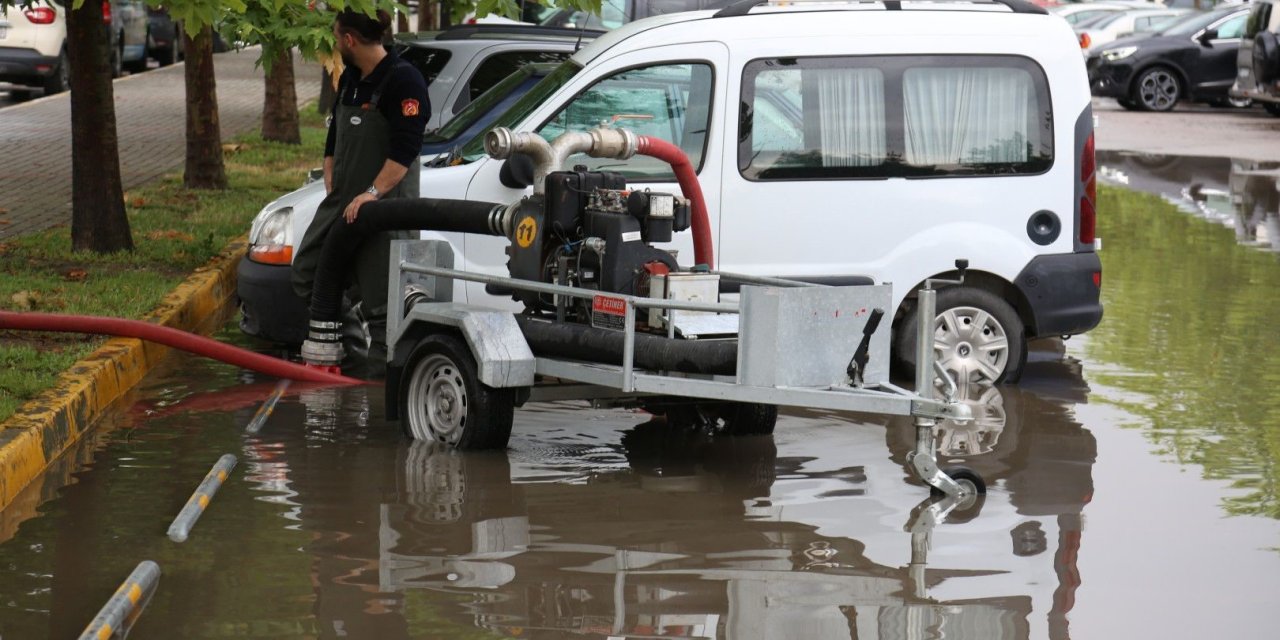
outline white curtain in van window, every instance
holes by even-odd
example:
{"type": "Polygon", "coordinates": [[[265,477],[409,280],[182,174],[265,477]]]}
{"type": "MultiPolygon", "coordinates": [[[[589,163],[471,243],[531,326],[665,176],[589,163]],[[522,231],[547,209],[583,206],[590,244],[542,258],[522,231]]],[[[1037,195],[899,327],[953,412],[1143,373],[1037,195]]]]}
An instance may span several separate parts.
{"type": "Polygon", "coordinates": [[[1037,108],[1031,77],[1025,71],[1006,68],[913,68],[906,71],[903,78],[906,146],[906,163],[913,165],[944,165],[1024,162],[1028,160],[1028,131],[1032,110],[1037,108]]]}
{"type": "Polygon", "coordinates": [[[812,75],[817,87],[822,167],[874,166],[883,163],[886,147],[883,84],[883,77],[879,69],[813,69],[805,71],[806,75],[812,75]]]}

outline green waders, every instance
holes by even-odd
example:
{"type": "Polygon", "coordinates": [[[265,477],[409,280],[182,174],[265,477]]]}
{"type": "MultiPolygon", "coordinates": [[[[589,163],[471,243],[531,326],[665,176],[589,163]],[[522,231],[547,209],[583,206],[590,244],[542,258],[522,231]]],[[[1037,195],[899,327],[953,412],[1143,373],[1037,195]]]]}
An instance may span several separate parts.
{"type": "MultiPolygon", "coordinates": [[[[292,264],[291,277],[294,290],[309,303],[316,271],[320,260],[324,240],[332,224],[345,224],[341,214],[354,198],[368,189],[386,162],[389,146],[388,123],[378,110],[378,103],[390,71],[374,91],[371,101],[363,107],[343,105],[340,98],[335,114],[336,128],[333,175],[333,189],[321,203],[297,250],[292,264]]],[[[415,232],[400,231],[380,233],[366,238],[356,256],[353,280],[357,286],[362,315],[368,323],[371,341],[384,347],[391,238],[415,238],[415,232]]],[[[419,176],[415,163],[398,185],[381,198],[417,198],[419,194],[419,176]]]]}

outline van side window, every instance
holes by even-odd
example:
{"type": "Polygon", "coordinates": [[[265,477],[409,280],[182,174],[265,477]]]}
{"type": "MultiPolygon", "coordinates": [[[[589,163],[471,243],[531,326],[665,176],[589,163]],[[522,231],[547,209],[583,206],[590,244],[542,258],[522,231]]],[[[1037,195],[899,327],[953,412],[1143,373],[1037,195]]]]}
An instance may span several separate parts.
{"type": "MultiPolygon", "coordinates": [[[[683,63],[638,68],[620,72],[601,80],[579,95],[536,131],[549,141],[567,131],[584,131],[602,124],[625,127],[640,135],[657,137],[680,146],[700,171],[705,153],[706,135],[709,123],[713,76],[710,64],[683,63]]],[[[639,155],[625,163],[608,159],[592,158],[579,154],[571,157],[570,164],[585,164],[590,170],[609,169],[618,171],[631,180],[673,181],[674,177],[667,163],[639,155]]]]}
{"type": "Polygon", "coordinates": [[[739,170],[749,180],[784,180],[1037,174],[1048,170],[1053,161],[1052,116],[1044,72],[1030,59],[1006,56],[895,56],[756,60],[745,67],[739,118],[739,170]]]}

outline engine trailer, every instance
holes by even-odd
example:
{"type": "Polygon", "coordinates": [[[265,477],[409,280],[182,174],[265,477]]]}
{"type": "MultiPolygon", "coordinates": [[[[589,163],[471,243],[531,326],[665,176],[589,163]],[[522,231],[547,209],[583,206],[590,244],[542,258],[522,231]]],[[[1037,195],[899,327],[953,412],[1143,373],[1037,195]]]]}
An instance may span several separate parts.
{"type": "MultiPolygon", "coordinates": [[[[934,506],[938,516],[986,491],[982,479],[966,468],[939,469],[935,460],[933,428],[939,419],[971,420],[970,407],[954,400],[955,383],[935,359],[933,323],[918,323],[914,352],[915,392],[891,384],[889,374],[891,284],[842,286],[716,271],[705,205],[692,166],[679,148],[664,141],[604,126],[587,132],[569,132],[548,143],[536,134],[497,129],[485,136],[489,155],[506,161],[503,173],[532,175],[533,194],[509,204],[426,199],[366,203],[356,223],[331,227],[312,299],[310,333],[302,354],[310,365],[336,366],[343,357],[337,318],[344,262],[367,234],[394,229],[430,229],[506,236],[509,277],[455,269],[452,247],[443,240],[399,240],[392,243],[386,331],[388,419],[399,420],[409,436],[462,449],[505,448],[510,435],[515,408],[529,401],[586,400],[610,406],[631,406],[733,435],[772,434],[779,406],[913,416],[917,443],[907,462],[915,474],[946,500],[934,506]],[[559,170],[574,153],[625,160],[638,153],[668,161],[684,196],[628,188],[624,176],[610,171],[559,170]],[[482,283],[488,292],[510,295],[522,311],[487,308],[452,301],[455,281],[482,283]],[[686,228],[693,231],[694,267],[679,266],[674,251],[660,247],[686,228]],[[943,382],[942,398],[934,397],[937,381],[943,382]]],[[[920,318],[936,318],[936,286],[962,282],[967,261],[956,260],[960,281],[927,280],[917,294],[920,318]]]]}

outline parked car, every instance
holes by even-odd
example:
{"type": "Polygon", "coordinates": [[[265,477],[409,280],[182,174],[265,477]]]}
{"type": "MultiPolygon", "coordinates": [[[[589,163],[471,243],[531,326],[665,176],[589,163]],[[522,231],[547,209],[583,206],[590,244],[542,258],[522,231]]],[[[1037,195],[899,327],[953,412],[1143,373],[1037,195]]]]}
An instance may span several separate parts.
{"type": "Polygon", "coordinates": [[[182,35],[177,22],[173,20],[164,6],[148,6],[148,22],[147,49],[148,55],[156,60],[160,66],[168,66],[181,59],[183,55],[182,35]]]}
{"type": "Polygon", "coordinates": [[[540,24],[547,26],[609,30],[642,18],[687,11],[707,9],[718,9],[731,4],[733,0],[603,0],[600,13],[596,14],[576,9],[559,9],[545,14],[540,24]]]}
{"type": "Polygon", "coordinates": [[[1280,117],[1280,5],[1276,0],[1254,0],[1236,59],[1237,77],[1231,92],[1232,96],[1241,99],[1248,99],[1261,103],[1270,115],[1280,117]]]}
{"type": "MultiPolygon", "coordinates": [[[[936,326],[940,361],[966,379],[1016,381],[1025,362],[1027,338],[1081,334],[1099,323],[1101,268],[1096,252],[1092,101],[1074,35],[1066,23],[1023,1],[1008,0],[995,12],[987,2],[911,3],[910,11],[824,4],[757,7],[749,0],[724,9],[666,15],[630,23],[584,47],[498,118],[493,125],[551,138],[620,118],[638,134],[656,136],[679,146],[693,161],[704,190],[718,265],[727,271],[808,279],[828,283],[893,282],[893,353],[910,365],[917,314],[912,294],[925,279],[953,274],[958,257],[970,260],[965,285],[941,289],[936,326]]],[[[485,153],[480,135],[463,146],[452,165],[421,172],[421,193],[436,197],[512,203],[529,193],[529,186],[485,153]]],[[[452,243],[457,269],[506,275],[505,238],[424,231],[452,243]]],[[[623,162],[574,156],[567,163],[622,172],[632,188],[678,193],[670,167],[649,157],[623,162]]],[[[289,195],[265,208],[253,224],[251,253],[269,236],[279,242],[300,238],[304,230],[287,212],[297,201],[289,195]]],[[[454,301],[518,309],[513,301],[487,294],[483,285],[455,282],[454,301]]],[[[664,246],[686,262],[693,253],[689,231],[664,246]]]]}
{"type": "MultiPolygon", "coordinates": [[[[1232,99],[1228,94],[1236,75],[1237,53],[1249,11],[1248,6],[1235,6],[1200,14],[1193,14],[1152,36],[1121,39],[1097,50],[1087,60],[1092,95],[1115,98],[1126,109],[1165,111],[1172,110],[1180,99],[1228,106],[1232,99]]],[[[1247,106],[1245,101],[1234,106],[1247,106]]]]}
{"type": "Polygon", "coordinates": [[[1120,12],[1137,8],[1154,8],[1159,5],[1155,3],[1138,1],[1140,2],[1078,2],[1067,4],[1061,4],[1047,9],[1051,14],[1061,17],[1073,26],[1085,23],[1120,12]]]}
{"type": "Polygon", "coordinates": [[[112,34],[112,67],[113,77],[118,77],[126,70],[134,73],[145,71],[147,59],[147,44],[148,18],[146,6],[143,0],[114,0],[108,5],[104,5],[104,9],[109,5],[112,34]]]}
{"type": "Polygon", "coordinates": [[[445,163],[453,151],[483,131],[487,130],[490,124],[558,66],[553,64],[542,63],[525,65],[472,101],[442,127],[426,133],[421,153],[423,158],[442,156],[439,160],[445,163]]]}
{"type": "MultiPolygon", "coordinates": [[[[480,97],[530,63],[562,62],[582,46],[589,44],[601,32],[556,29],[530,25],[477,24],[457,26],[441,32],[399,34],[396,40],[401,57],[416,66],[427,81],[432,111],[427,127],[437,133],[424,141],[424,154],[431,156],[448,151],[467,139],[468,131],[480,130],[501,111],[475,109],[466,118],[487,118],[484,124],[471,123],[459,131],[442,129],[474,102],[491,99],[480,97]]],[[[322,182],[315,182],[268,204],[251,225],[250,235],[253,246],[239,266],[238,292],[241,302],[241,329],[251,335],[288,344],[300,344],[305,337],[306,305],[293,294],[288,273],[295,244],[300,241],[325,194],[322,182]]],[[[529,90],[524,79],[509,87],[512,92],[529,90]]],[[[505,105],[510,101],[495,93],[491,98],[505,105]]]]}
{"type": "Polygon", "coordinates": [[[1151,33],[1159,30],[1185,12],[1181,9],[1134,9],[1100,17],[1091,21],[1076,25],[1080,49],[1087,55],[1119,38],[1139,33],[1151,33]]]}
{"type": "Polygon", "coordinates": [[[396,35],[395,42],[403,59],[417,67],[427,81],[432,113],[427,125],[428,129],[440,127],[488,89],[527,63],[562,61],[586,43],[598,36],[600,32],[548,28],[532,25],[506,24],[470,24],[456,26],[440,32],[402,33],[396,35]]]}
{"type": "Polygon", "coordinates": [[[29,88],[42,88],[47,95],[64,91],[69,87],[69,69],[66,46],[66,6],[64,0],[39,0],[28,7],[12,6],[0,10],[0,82],[6,82],[25,87],[10,91],[16,97],[22,98],[29,95],[29,88]]]}

